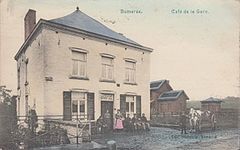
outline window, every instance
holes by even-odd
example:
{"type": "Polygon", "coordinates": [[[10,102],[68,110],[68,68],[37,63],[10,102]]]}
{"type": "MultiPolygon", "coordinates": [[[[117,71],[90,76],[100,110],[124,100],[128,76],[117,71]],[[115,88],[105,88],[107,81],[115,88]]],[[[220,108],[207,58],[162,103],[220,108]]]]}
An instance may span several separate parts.
{"type": "Polygon", "coordinates": [[[135,113],[134,112],[134,102],[130,102],[131,108],[131,112],[135,113]]]}
{"type": "Polygon", "coordinates": [[[72,92],[72,114],[74,118],[76,118],[78,114],[78,118],[85,118],[83,119],[87,118],[86,113],[87,115],[87,109],[86,102],[87,98],[85,97],[87,97],[86,93],[82,92],[74,92],[76,91],[72,92]]]}
{"type": "Polygon", "coordinates": [[[126,59],[125,64],[125,82],[131,83],[135,83],[136,81],[136,76],[135,78],[136,74],[135,76],[136,72],[136,62],[128,61],[126,59]]]}
{"type": "Polygon", "coordinates": [[[28,59],[25,55],[24,57],[25,65],[25,86],[29,85],[28,84],[28,59]]]}
{"type": "Polygon", "coordinates": [[[25,95],[25,112],[27,117],[29,113],[28,111],[30,110],[28,110],[29,106],[28,99],[29,98],[28,95],[25,95]]]}
{"type": "Polygon", "coordinates": [[[18,82],[18,86],[17,84],[18,89],[20,89],[20,66],[17,70],[17,76],[18,80],[17,78],[18,82]]]}
{"type": "Polygon", "coordinates": [[[113,65],[113,58],[109,57],[102,56],[102,79],[109,80],[113,80],[114,76],[113,77],[114,72],[113,65]]]}
{"type": "Polygon", "coordinates": [[[80,108],[79,109],[80,113],[85,113],[85,101],[80,101],[80,107],[79,105],[80,108]]]}
{"type": "Polygon", "coordinates": [[[136,107],[135,104],[136,104],[135,101],[135,96],[126,96],[126,113],[129,114],[130,114],[131,118],[135,112],[136,114],[135,107],[136,107]]]}
{"type": "Polygon", "coordinates": [[[86,77],[87,75],[87,54],[83,52],[73,51],[72,52],[72,75],[75,76],[82,77],[86,77]]]}

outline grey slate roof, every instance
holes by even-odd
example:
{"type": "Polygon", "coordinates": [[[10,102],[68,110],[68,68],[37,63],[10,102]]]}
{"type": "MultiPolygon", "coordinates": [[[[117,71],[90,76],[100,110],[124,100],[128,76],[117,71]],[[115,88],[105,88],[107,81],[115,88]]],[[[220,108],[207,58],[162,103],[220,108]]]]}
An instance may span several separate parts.
{"type": "Polygon", "coordinates": [[[77,10],[70,14],[66,16],[50,20],[47,21],[51,22],[74,28],[86,31],[92,33],[104,36],[118,40],[141,46],[141,45],[127,38],[121,34],[118,33],[110,29],[96,20],[94,19],[77,9],[77,10]]]}
{"type": "Polygon", "coordinates": [[[179,98],[181,94],[185,94],[187,96],[183,90],[173,90],[171,91],[165,92],[160,95],[158,99],[158,100],[163,101],[171,100],[175,100],[179,98]]]}
{"type": "Polygon", "coordinates": [[[41,25],[51,26],[51,27],[70,31],[71,32],[83,34],[97,38],[122,44],[142,50],[147,51],[152,53],[153,49],[148,47],[143,46],[127,38],[123,35],[116,32],[110,29],[96,20],[90,17],[82,12],[77,8],[77,10],[72,13],[68,15],[63,17],[50,20],[48,20],[40,19],[36,25],[35,26],[33,30],[21,46],[20,48],[14,57],[17,61],[22,52],[26,50],[30,43],[30,42],[34,40],[34,37],[43,26],[41,25]]]}
{"type": "Polygon", "coordinates": [[[156,90],[160,88],[163,84],[165,82],[169,80],[157,80],[159,81],[154,81],[150,82],[150,89],[152,90],[156,90]]]}
{"type": "Polygon", "coordinates": [[[205,100],[201,101],[201,103],[219,103],[224,102],[222,100],[215,98],[211,97],[205,100]]]}

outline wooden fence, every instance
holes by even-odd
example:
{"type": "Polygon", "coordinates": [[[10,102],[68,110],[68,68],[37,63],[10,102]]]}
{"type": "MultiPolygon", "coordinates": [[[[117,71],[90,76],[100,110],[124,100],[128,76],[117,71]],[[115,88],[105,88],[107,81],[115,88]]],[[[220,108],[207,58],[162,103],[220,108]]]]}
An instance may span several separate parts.
{"type": "MultiPolygon", "coordinates": [[[[238,109],[221,109],[221,111],[215,113],[217,124],[217,128],[237,128],[240,116],[239,118],[239,113],[238,109]]],[[[152,126],[156,126],[171,127],[178,127],[179,125],[180,120],[179,119],[180,115],[178,114],[155,114],[151,116],[151,121],[150,121],[152,126]]],[[[204,120],[202,123],[202,126],[205,127],[210,127],[211,125],[209,121],[204,120]]],[[[187,125],[189,128],[189,123],[187,125]]]]}

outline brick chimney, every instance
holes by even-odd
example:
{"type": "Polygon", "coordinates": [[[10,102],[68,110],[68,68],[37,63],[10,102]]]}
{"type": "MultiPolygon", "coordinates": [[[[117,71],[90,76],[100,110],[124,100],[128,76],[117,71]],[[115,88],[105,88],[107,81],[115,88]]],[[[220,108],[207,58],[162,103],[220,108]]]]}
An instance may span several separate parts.
{"type": "Polygon", "coordinates": [[[24,21],[25,35],[25,41],[29,35],[30,35],[36,24],[36,11],[31,9],[30,8],[25,16],[24,21]]]}

